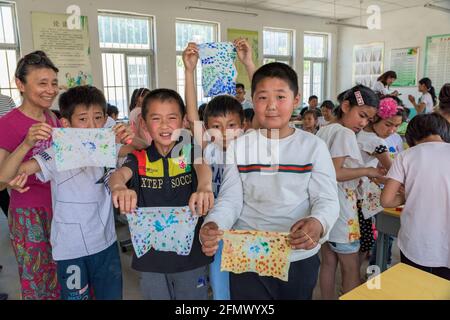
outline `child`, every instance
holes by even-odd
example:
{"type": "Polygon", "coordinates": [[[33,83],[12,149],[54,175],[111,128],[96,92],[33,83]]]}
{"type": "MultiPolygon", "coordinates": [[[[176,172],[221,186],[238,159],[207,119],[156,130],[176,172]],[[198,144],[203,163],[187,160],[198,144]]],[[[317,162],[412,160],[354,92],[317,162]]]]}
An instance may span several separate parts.
{"type": "Polygon", "coordinates": [[[245,109],[244,112],[244,119],[243,128],[244,132],[246,132],[254,127],[252,127],[252,126],[254,115],[255,113],[253,109],[245,109]]]}
{"type": "Polygon", "coordinates": [[[379,102],[378,98],[372,90],[359,84],[338,97],[342,102],[336,111],[337,121],[320,129],[317,136],[323,139],[328,145],[336,172],[338,184],[338,193],[340,205],[340,211],[339,218],[330,233],[329,241],[322,246],[322,263],[320,273],[320,284],[323,299],[335,299],[335,275],[338,261],[339,261],[342,274],[342,284],[344,294],[360,284],[359,269],[359,258],[358,253],[360,245],[359,241],[360,235],[356,202],[356,191],[361,177],[379,177],[383,175],[381,169],[363,166],[362,161],[355,134],[363,129],[376,114],[379,102]]]}
{"type": "MultiPolygon", "coordinates": [[[[389,150],[385,140],[397,131],[405,117],[404,108],[398,105],[393,98],[388,97],[380,100],[379,108],[373,122],[372,122],[357,134],[357,140],[361,153],[364,166],[376,168],[380,166],[388,170],[391,168],[391,159],[389,150]]],[[[366,178],[364,178],[360,190],[361,193],[358,202],[358,214],[360,229],[360,260],[364,259],[370,252],[374,244],[374,236],[372,227],[373,223],[373,217],[365,218],[361,209],[362,199],[365,193],[369,192],[371,182],[366,178]]]]}
{"type": "Polygon", "coordinates": [[[304,107],[300,112],[300,114],[299,118],[303,119],[304,113],[308,110],[312,110],[316,112],[318,117],[322,116],[321,112],[319,108],[317,108],[318,104],[318,97],[315,95],[313,95],[308,98],[308,107],[304,107]]]}
{"type": "Polygon", "coordinates": [[[253,109],[253,107],[252,103],[245,98],[245,95],[246,93],[244,84],[240,83],[236,83],[236,96],[235,94],[236,99],[240,102],[244,110],[251,109],[253,109]]]}
{"type": "MultiPolygon", "coordinates": [[[[224,178],[224,154],[230,141],[241,135],[244,121],[244,112],[253,112],[253,108],[249,108],[244,111],[241,103],[233,97],[228,95],[221,95],[213,98],[207,105],[203,113],[205,126],[211,136],[213,143],[208,144],[201,138],[202,144],[204,151],[205,160],[209,163],[213,172],[212,180],[214,193],[214,197],[217,198],[224,178]]],[[[196,92],[194,80],[194,75],[198,59],[198,49],[195,43],[189,43],[183,54],[183,60],[185,67],[186,91],[185,89],[188,117],[192,128],[194,128],[198,119],[195,106],[196,96],[196,92]]],[[[209,272],[214,300],[230,300],[229,280],[229,276],[228,272],[220,272],[220,265],[223,242],[219,242],[219,249],[214,257],[214,261],[210,266],[209,272]]],[[[243,63],[246,68],[249,75],[254,73],[254,65],[252,59],[252,52],[250,46],[246,40],[240,39],[234,42],[238,53],[238,57],[243,63]]],[[[250,126],[253,119],[247,120],[247,126],[250,126]]],[[[227,191],[222,190],[220,194],[223,198],[223,193],[227,191]]],[[[203,131],[200,130],[201,137],[203,137],[203,131]]]]}
{"type": "Polygon", "coordinates": [[[115,126],[117,122],[119,112],[117,107],[109,104],[108,102],[107,105],[107,119],[104,127],[107,128],[111,128],[115,126]]]}
{"type": "Polygon", "coordinates": [[[119,120],[118,119],[119,111],[117,107],[108,103],[107,106],[107,111],[108,117],[110,117],[115,121],[119,120]]]}
{"type": "Polygon", "coordinates": [[[337,191],[334,171],[329,153],[324,143],[314,136],[301,130],[289,127],[289,122],[293,109],[299,104],[298,81],[295,71],[286,64],[274,62],[264,65],[255,72],[252,81],[252,95],[255,113],[255,117],[263,130],[254,130],[231,142],[227,150],[227,163],[222,189],[230,188],[230,192],[224,199],[219,195],[216,205],[206,218],[200,233],[203,251],[208,255],[213,255],[217,250],[222,230],[235,229],[282,232],[289,232],[289,243],[293,250],[290,257],[289,282],[251,272],[239,274],[230,273],[230,283],[231,299],[310,299],[317,280],[320,261],[317,254],[320,248],[320,243],[324,242],[338,215],[337,191]],[[273,174],[268,174],[263,170],[268,167],[277,169],[273,174]],[[279,146],[272,153],[269,145],[279,146]]]}
{"type": "Polygon", "coordinates": [[[378,77],[377,81],[372,88],[373,91],[381,98],[389,96],[398,96],[399,94],[397,90],[391,93],[389,93],[389,89],[392,84],[394,83],[397,78],[397,75],[395,71],[390,71],[385,72],[381,75],[378,77]]]}
{"type": "Polygon", "coordinates": [[[203,121],[203,117],[204,111],[207,105],[207,103],[203,103],[199,106],[198,111],[198,119],[201,121],[203,121]]]}
{"type": "MultiPolygon", "coordinates": [[[[57,274],[61,289],[61,298],[65,300],[83,300],[92,298],[92,294],[95,299],[122,299],[122,278],[121,265],[117,246],[110,192],[104,181],[108,178],[104,168],[88,167],[58,172],[56,166],[54,148],[49,148],[19,166],[26,153],[37,143],[50,137],[52,129],[47,123],[39,123],[31,127],[25,140],[5,161],[2,170],[2,176],[11,177],[18,173],[35,174],[41,182],[51,182],[52,204],[54,214],[51,227],[51,241],[53,258],[57,264],[57,274]]],[[[106,120],[106,101],[101,91],[92,86],[78,86],[70,89],[61,95],[59,103],[62,116],[61,122],[63,127],[84,128],[102,128],[106,120]]],[[[129,140],[132,136],[131,132],[127,132],[123,124],[115,127],[116,135],[124,141],[129,140]]]]}
{"type": "Polygon", "coordinates": [[[319,126],[320,128],[330,123],[335,120],[334,111],[335,107],[334,103],[330,100],[326,100],[324,101],[323,101],[320,108],[322,115],[319,119],[319,126]]]}
{"type": "Polygon", "coordinates": [[[408,98],[413,105],[417,113],[418,114],[425,113],[429,113],[433,112],[434,107],[436,103],[436,97],[435,90],[430,79],[426,77],[419,80],[418,91],[422,93],[422,95],[419,99],[417,104],[414,96],[410,95],[409,94],[408,98]]]}
{"type": "Polygon", "coordinates": [[[318,117],[316,111],[312,110],[307,110],[303,115],[303,121],[302,130],[309,132],[315,135],[318,129],[318,117]]]}
{"type": "MultiPolygon", "coordinates": [[[[169,89],[156,89],[147,94],[143,102],[142,111],[142,117],[148,131],[154,139],[147,149],[131,153],[122,168],[113,173],[109,181],[114,205],[122,213],[130,213],[136,206],[143,207],[177,207],[189,205],[193,214],[203,215],[209,210],[213,202],[213,194],[211,190],[211,172],[208,166],[201,161],[198,165],[197,153],[189,137],[179,136],[182,128],[185,114],[185,107],[183,101],[177,92],[169,89]],[[193,173],[192,167],[197,175],[193,173]]],[[[139,258],[133,253],[132,268],[141,272],[141,288],[144,298],[155,300],[181,299],[198,300],[206,300],[208,296],[206,277],[207,265],[213,260],[202,253],[198,237],[198,232],[202,222],[201,217],[197,224],[190,254],[185,256],[176,253],[156,250],[152,248],[146,254],[139,258]]]]}
{"type": "Polygon", "coordinates": [[[405,204],[400,216],[401,226],[398,236],[398,243],[402,262],[436,275],[450,281],[450,178],[450,166],[445,165],[450,157],[450,125],[441,115],[434,113],[432,114],[418,115],[411,120],[406,131],[406,140],[411,147],[398,155],[387,175],[389,179],[382,192],[381,203],[384,207],[396,207],[405,204]],[[404,186],[404,194],[399,192],[404,186]],[[430,165],[431,161],[436,165],[430,165]]]}
{"type": "Polygon", "coordinates": [[[143,119],[141,115],[142,109],[142,104],[145,97],[150,91],[149,89],[145,88],[134,89],[132,96],[129,108],[129,123],[131,128],[137,137],[143,141],[147,146],[152,142],[152,138],[145,128],[145,125],[143,125],[143,119]]]}

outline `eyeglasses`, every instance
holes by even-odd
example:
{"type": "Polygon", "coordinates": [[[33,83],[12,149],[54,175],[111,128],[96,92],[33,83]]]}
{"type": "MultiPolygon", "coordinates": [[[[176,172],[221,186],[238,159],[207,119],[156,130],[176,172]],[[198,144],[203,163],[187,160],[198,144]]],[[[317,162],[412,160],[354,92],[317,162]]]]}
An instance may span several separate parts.
{"type": "Polygon", "coordinates": [[[39,64],[43,61],[49,59],[46,57],[38,54],[32,53],[25,55],[21,60],[18,66],[18,69],[20,69],[19,66],[22,67],[23,67],[24,64],[30,65],[39,64]]]}
{"type": "Polygon", "coordinates": [[[19,78],[20,74],[19,74],[25,65],[37,65],[41,64],[53,69],[57,72],[57,68],[56,68],[48,57],[44,55],[42,55],[35,53],[31,53],[26,55],[19,61],[19,62],[17,66],[15,77],[19,78]]]}

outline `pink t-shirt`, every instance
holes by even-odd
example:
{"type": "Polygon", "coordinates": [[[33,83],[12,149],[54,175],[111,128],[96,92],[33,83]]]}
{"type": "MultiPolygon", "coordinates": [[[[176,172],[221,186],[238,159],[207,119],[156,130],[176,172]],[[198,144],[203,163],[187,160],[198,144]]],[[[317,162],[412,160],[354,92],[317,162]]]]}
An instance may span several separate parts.
{"type": "MultiPolygon", "coordinates": [[[[39,121],[30,118],[24,114],[18,109],[13,109],[4,116],[0,118],[0,148],[12,153],[22,142],[25,138],[30,127],[39,121]]],[[[42,183],[38,181],[34,175],[29,175],[26,185],[30,187],[29,191],[24,193],[20,193],[14,190],[11,191],[10,207],[15,208],[21,208],[40,207],[51,208],[51,200],[50,183],[42,183]]],[[[25,162],[35,155],[51,146],[51,138],[44,141],[39,141],[33,149],[28,152],[24,159],[25,162]]],[[[59,123],[56,118],[52,119],[49,115],[46,114],[46,122],[53,127],[59,127],[59,123]]]]}

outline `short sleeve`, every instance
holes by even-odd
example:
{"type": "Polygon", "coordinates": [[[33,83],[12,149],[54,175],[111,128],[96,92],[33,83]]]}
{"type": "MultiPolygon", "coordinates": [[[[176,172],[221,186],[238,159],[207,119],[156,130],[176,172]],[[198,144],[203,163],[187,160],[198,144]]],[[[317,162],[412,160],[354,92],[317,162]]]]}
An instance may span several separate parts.
{"type": "Polygon", "coordinates": [[[138,162],[138,160],[134,154],[130,153],[131,154],[128,154],[126,159],[122,166],[122,167],[126,167],[130,169],[132,172],[132,177],[128,183],[128,187],[133,188],[131,189],[137,190],[139,186],[138,162]]]}
{"type": "Polygon", "coordinates": [[[403,184],[405,183],[405,178],[404,157],[404,151],[397,156],[397,157],[393,162],[393,163],[387,175],[388,178],[395,180],[403,184]]]}
{"type": "Polygon", "coordinates": [[[376,93],[381,93],[383,95],[387,95],[388,93],[388,91],[386,87],[385,87],[381,81],[377,81],[373,87],[372,90],[376,93]]]}
{"type": "Polygon", "coordinates": [[[332,143],[330,147],[330,153],[332,158],[347,157],[357,161],[362,161],[360,150],[358,146],[355,134],[349,130],[340,130],[336,132],[336,133],[332,143]]]}
{"type": "Polygon", "coordinates": [[[40,167],[41,171],[37,173],[36,174],[37,179],[44,183],[49,181],[53,179],[54,175],[57,171],[55,161],[53,148],[49,148],[39,153],[33,157],[38,163],[40,167]]]}
{"type": "Polygon", "coordinates": [[[361,150],[371,155],[376,154],[381,154],[389,151],[388,150],[387,145],[385,141],[374,134],[372,135],[364,135],[361,140],[358,136],[358,143],[361,150]]]}
{"type": "Polygon", "coordinates": [[[5,119],[0,119],[0,148],[5,150],[11,153],[15,150],[18,145],[22,142],[16,133],[16,130],[11,126],[10,122],[5,119]]]}
{"type": "Polygon", "coordinates": [[[425,111],[429,113],[430,113],[434,110],[433,109],[434,104],[432,99],[431,94],[425,94],[422,101],[426,104],[426,108],[425,111]]]}

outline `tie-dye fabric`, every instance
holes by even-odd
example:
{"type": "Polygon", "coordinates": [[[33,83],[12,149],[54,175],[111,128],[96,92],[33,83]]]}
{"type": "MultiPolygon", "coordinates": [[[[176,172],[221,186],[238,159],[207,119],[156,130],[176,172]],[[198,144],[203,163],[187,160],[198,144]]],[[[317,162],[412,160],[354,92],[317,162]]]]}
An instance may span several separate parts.
{"type": "Polygon", "coordinates": [[[55,158],[57,171],[62,171],[84,167],[99,167],[116,168],[117,154],[115,139],[115,134],[111,128],[91,129],[58,128],[53,130],[52,136],[53,140],[52,144],[55,152],[55,158]]]}
{"type": "Polygon", "coordinates": [[[236,93],[236,82],[237,72],[234,63],[237,53],[233,44],[228,42],[216,42],[212,43],[198,44],[200,58],[202,65],[202,84],[205,97],[211,97],[222,94],[229,94],[234,96],[236,93]]]}
{"type": "Polygon", "coordinates": [[[291,250],[287,240],[287,233],[239,230],[224,231],[224,247],[222,253],[221,270],[236,273],[251,272],[255,272],[262,276],[270,276],[278,278],[284,281],[288,281],[290,263],[289,258],[291,250]]]}
{"type": "Polygon", "coordinates": [[[191,250],[194,237],[195,228],[198,220],[198,216],[192,214],[188,206],[183,207],[145,208],[139,208],[133,213],[127,214],[128,221],[133,245],[136,254],[138,258],[142,256],[152,248],[161,251],[168,251],[175,252],[179,255],[189,255],[191,250]]]}

